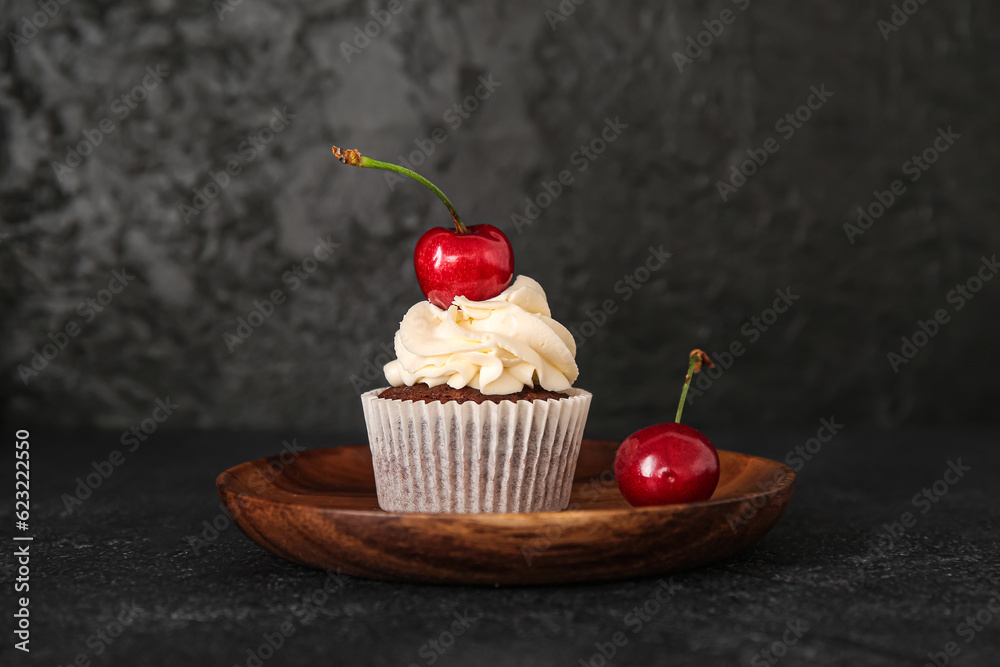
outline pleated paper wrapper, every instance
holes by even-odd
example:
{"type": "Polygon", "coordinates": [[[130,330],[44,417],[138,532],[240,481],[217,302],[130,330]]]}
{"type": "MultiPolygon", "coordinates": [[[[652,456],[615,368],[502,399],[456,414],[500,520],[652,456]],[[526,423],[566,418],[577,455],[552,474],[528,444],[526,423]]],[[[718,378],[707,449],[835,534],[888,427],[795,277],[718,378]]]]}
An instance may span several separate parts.
{"type": "Polygon", "coordinates": [[[567,507],[592,394],[580,389],[567,389],[568,398],[530,401],[428,402],[377,398],[382,388],[361,395],[373,460],[379,506],[385,511],[399,512],[462,513],[503,513],[557,511],[567,507]]]}

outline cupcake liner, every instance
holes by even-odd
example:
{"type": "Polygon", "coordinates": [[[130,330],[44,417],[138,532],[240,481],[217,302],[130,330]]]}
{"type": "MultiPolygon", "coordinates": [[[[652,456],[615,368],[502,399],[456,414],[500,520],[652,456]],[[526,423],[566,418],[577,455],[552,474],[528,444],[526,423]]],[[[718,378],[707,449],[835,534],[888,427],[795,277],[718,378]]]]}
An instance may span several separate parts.
{"type": "Polygon", "coordinates": [[[381,388],[361,394],[373,460],[379,505],[383,510],[401,512],[466,513],[559,511],[568,505],[584,428],[592,396],[582,389],[567,389],[568,398],[530,401],[429,402],[378,398],[381,388]]]}

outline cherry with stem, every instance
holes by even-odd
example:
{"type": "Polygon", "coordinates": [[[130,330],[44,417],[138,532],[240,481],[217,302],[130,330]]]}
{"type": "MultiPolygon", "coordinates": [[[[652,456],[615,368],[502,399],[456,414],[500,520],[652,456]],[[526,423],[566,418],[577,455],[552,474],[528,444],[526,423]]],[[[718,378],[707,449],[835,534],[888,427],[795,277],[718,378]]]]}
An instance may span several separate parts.
{"type": "Polygon", "coordinates": [[[689,354],[688,370],[674,422],[667,422],[647,427],[635,432],[623,441],[616,455],[614,469],[620,492],[630,504],[637,507],[702,501],[710,498],[718,485],[720,473],[718,453],[708,438],[695,429],[680,422],[687,394],[693,375],[706,366],[713,368],[714,364],[703,351],[696,349],[689,354]]]}
{"type": "Polygon", "coordinates": [[[441,227],[434,227],[425,232],[417,242],[414,254],[414,267],[420,287],[428,301],[442,309],[449,309],[456,297],[463,296],[472,301],[484,301],[498,296],[512,283],[514,272],[513,249],[508,238],[496,227],[486,224],[466,226],[448,198],[438,187],[419,174],[405,167],[364,157],[357,149],[342,149],[333,145],[332,152],[341,163],[351,166],[384,170],[408,176],[430,189],[446,206],[454,223],[454,230],[441,227]]]}

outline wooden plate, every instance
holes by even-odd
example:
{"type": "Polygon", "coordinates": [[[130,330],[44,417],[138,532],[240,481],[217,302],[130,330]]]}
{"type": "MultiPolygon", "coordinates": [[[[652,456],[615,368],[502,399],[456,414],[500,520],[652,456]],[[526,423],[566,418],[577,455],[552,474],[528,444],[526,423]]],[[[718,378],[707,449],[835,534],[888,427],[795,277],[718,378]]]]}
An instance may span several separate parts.
{"type": "Polygon", "coordinates": [[[619,493],[611,472],[618,441],[583,441],[570,506],[566,511],[525,514],[449,514],[387,513],[378,508],[370,451],[367,446],[337,447],[305,451],[287,464],[275,457],[243,463],[222,473],[216,481],[221,497],[238,525],[252,540],[278,556],[302,564],[368,578],[413,582],[482,584],[539,584],[605,580],[656,575],[701,566],[730,556],[760,539],[779,520],[793,493],[795,475],[788,467],[771,460],[720,450],[721,479],[713,498],[704,502],[649,508],[631,508],[619,493]]]}

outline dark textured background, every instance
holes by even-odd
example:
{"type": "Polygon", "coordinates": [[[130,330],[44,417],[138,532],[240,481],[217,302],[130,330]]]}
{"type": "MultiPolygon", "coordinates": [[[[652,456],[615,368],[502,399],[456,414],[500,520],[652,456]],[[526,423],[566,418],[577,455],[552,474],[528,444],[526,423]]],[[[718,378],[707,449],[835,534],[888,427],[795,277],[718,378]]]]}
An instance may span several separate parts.
{"type": "MultiPolygon", "coordinates": [[[[742,340],[741,325],[771,304],[776,289],[789,287],[802,298],[688,409],[694,424],[806,424],[830,414],[849,424],[883,426],[993,420],[1000,391],[990,372],[1000,361],[995,332],[1000,286],[990,283],[897,375],[885,358],[945,301],[948,291],[1000,248],[997,224],[998,9],[989,2],[929,2],[885,41],[876,22],[890,17],[890,3],[753,2],[745,12],[730,2],[585,2],[552,31],[543,12],[556,2],[411,2],[348,64],[339,47],[385,3],[244,1],[221,18],[210,4],[159,0],[118,4],[72,0],[25,44],[2,46],[0,192],[3,417],[53,427],[124,428],[150,415],[158,397],[180,404],[166,427],[279,428],[362,431],[362,415],[351,375],[362,375],[419,294],[411,264],[412,247],[424,228],[449,221],[438,201],[414,182],[388,189],[381,173],[343,168],[328,153],[333,142],[391,161],[442,126],[449,137],[419,169],[448,192],[467,221],[496,223],[513,238],[519,270],[542,282],[558,320],[577,328],[607,298],[620,308],[580,350],[581,386],[596,393],[590,432],[613,437],[672,413],[688,349],[697,345],[716,352],[742,340]],[[901,173],[902,163],[931,144],[939,126],[952,126],[962,137],[866,234],[850,245],[841,226],[901,173]],[[715,187],[731,163],[776,134],[773,124],[821,85],[834,94],[743,188],[723,203],[715,187]],[[509,217],[566,167],[578,146],[596,136],[610,115],[629,127],[534,223],[517,233],[509,217]],[[17,368],[69,321],[83,322],[76,305],[106,287],[112,270],[124,267],[136,277],[39,375],[23,383],[17,368]],[[276,107],[295,117],[189,225],[179,212],[254,132],[266,126],[276,107]],[[222,336],[276,287],[290,295],[259,330],[230,354],[222,336]],[[671,54],[727,7],[737,18],[705,53],[679,73],[671,54]],[[629,302],[614,292],[614,284],[660,245],[674,256],[629,302]],[[107,116],[116,127],[78,168],[58,179],[52,166],[107,116]],[[294,293],[280,278],[326,235],[340,248],[294,293]],[[475,90],[482,75],[502,84],[459,128],[449,127],[443,113],[475,90]],[[170,74],[123,120],[113,104],[157,64],[170,74]]],[[[4,34],[20,31],[36,4],[3,2],[4,34]]]]}

